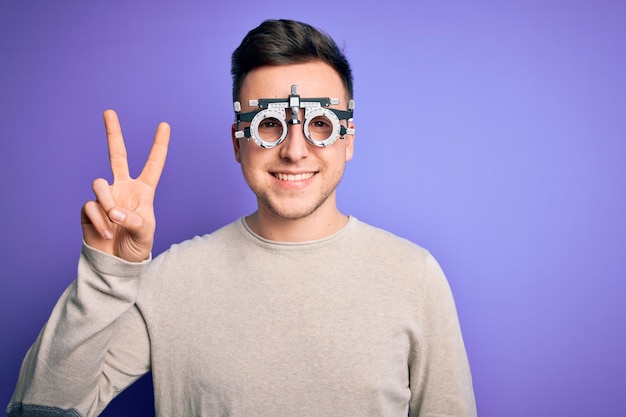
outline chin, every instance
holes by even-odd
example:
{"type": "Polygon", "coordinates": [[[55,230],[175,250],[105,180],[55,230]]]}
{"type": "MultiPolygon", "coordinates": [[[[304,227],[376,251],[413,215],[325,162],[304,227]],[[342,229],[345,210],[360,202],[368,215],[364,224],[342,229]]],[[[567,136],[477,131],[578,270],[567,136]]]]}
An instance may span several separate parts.
{"type": "Polygon", "coordinates": [[[289,220],[297,220],[308,217],[313,214],[314,214],[317,209],[317,207],[311,209],[305,208],[293,208],[287,209],[270,206],[266,208],[273,214],[281,218],[289,220]]]}
{"type": "Polygon", "coordinates": [[[301,199],[293,202],[280,202],[272,201],[259,195],[259,201],[268,212],[280,218],[291,220],[296,220],[308,217],[314,214],[324,203],[327,199],[317,202],[304,203],[301,199]]]}

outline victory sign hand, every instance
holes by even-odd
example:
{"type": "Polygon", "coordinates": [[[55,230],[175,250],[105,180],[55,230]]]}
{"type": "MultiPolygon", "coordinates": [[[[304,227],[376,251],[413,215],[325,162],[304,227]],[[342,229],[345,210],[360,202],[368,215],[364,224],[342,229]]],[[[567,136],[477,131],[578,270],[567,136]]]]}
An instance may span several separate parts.
{"type": "Polygon", "coordinates": [[[113,184],[109,184],[105,179],[100,178],[93,181],[93,189],[96,199],[84,204],[81,214],[81,221],[85,243],[90,246],[130,262],[139,262],[149,258],[153,243],[156,224],[153,206],[155,191],[165,163],[170,134],[170,126],[166,123],[159,124],[148,159],[140,175],[134,179],[130,177],[126,151],[119,121],[116,113],[112,110],[103,112],[108,144],[110,163],[113,175],[113,184]]]}

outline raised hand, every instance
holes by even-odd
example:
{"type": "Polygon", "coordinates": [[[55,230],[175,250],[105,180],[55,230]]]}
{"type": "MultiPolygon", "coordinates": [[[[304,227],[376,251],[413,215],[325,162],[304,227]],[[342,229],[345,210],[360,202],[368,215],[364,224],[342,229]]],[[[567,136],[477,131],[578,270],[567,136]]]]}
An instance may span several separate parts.
{"type": "Polygon", "coordinates": [[[85,203],[81,212],[81,221],[85,242],[90,246],[130,262],[138,262],[148,259],[152,248],[156,224],[153,206],[155,191],[165,163],[170,134],[170,126],[166,123],[159,124],[148,159],[140,175],[135,179],[130,177],[126,150],[118,118],[114,110],[108,110],[103,113],[108,143],[109,155],[113,178],[113,184],[109,184],[105,179],[100,178],[92,182],[96,200],[85,203]]]}

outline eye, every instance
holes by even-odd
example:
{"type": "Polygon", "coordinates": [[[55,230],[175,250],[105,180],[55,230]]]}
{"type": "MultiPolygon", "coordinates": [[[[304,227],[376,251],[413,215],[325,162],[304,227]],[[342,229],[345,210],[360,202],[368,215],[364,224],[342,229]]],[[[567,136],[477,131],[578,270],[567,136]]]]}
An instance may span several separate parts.
{"type": "Polygon", "coordinates": [[[259,123],[259,130],[265,130],[269,131],[278,129],[282,130],[282,124],[275,118],[266,118],[259,123]]]}
{"type": "Polygon", "coordinates": [[[277,119],[273,117],[268,117],[262,120],[261,120],[256,131],[261,139],[267,142],[273,142],[279,140],[283,134],[283,124],[277,119]]]}
{"type": "Polygon", "coordinates": [[[317,118],[312,121],[311,125],[316,128],[321,129],[329,128],[331,126],[325,118],[317,118]]]}
{"type": "Polygon", "coordinates": [[[314,118],[309,122],[308,127],[309,131],[316,136],[323,136],[327,137],[333,130],[333,125],[331,121],[326,117],[322,116],[319,116],[314,118]]]}

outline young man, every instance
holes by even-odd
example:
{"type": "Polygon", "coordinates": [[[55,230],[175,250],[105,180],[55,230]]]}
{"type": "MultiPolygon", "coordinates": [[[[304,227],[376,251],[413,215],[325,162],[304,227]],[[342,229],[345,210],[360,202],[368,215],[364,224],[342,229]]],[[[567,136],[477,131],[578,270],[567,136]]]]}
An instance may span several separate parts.
{"type": "Polygon", "coordinates": [[[52,415],[97,416],[115,395],[151,369],[158,416],[407,416],[471,416],[476,415],[471,378],[453,300],[446,279],[433,257],[420,247],[339,212],[334,194],[354,147],[352,75],[346,58],[330,38],[302,22],[268,20],[249,33],[233,55],[232,70],[236,120],[232,130],[235,157],[258,202],[258,211],[212,233],[177,245],[150,261],[155,224],[152,199],[166,159],[169,125],[159,125],[148,161],[138,179],[130,178],[120,126],[114,111],[104,112],[114,183],[99,179],[93,185],[96,200],[85,204],[82,213],[84,240],[77,279],[63,294],[41,334],[26,356],[8,412],[9,416],[52,415]]]}

